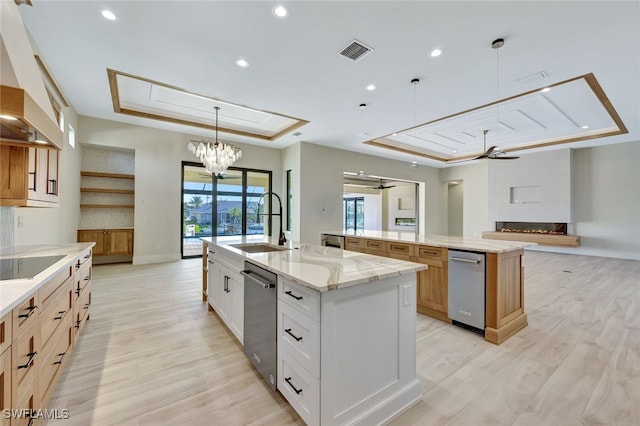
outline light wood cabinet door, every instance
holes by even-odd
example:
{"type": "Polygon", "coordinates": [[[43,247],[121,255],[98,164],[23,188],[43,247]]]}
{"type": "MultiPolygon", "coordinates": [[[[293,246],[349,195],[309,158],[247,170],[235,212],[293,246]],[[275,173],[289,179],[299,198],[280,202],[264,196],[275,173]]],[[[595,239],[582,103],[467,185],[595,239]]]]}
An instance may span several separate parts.
{"type": "Polygon", "coordinates": [[[107,231],[107,255],[129,255],[133,253],[133,230],[115,230],[111,229],[107,231]]]}
{"type": "Polygon", "coordinates": [[[105,242],[106,234],[104,230],[78,230],[77,237],[78,242],[95,242],[95,246],[93,248],[93,256],[102,256],[106,254],[105,246],[105,242]]]}
{"type": "Polygon", "coordinates": [[[3,352],[0,352],[0,426],[9,426],[11,420],[2,415],[3,410],[12,408],[11,391],[11,349],[9,348],[3,352]]]}
{"type": "Polygon", "coordinates": [[[414,256],[410,259],[415,262],[426,264],[428,269],[417,273],[417,306],[418,312],[434,317],[447,322],[450,322],[447,316],[448,310],[448,264],[447,262],[448,252],[447,248],[418,245],[414,247],[414,256]]]}
{"type": "Polygon", "coordinates": [[[2,205],[14,205],[11,200],[17,200],[26,198],[27,194],[27,180],[28,175],[25,173],[27,165],[27,152],[25,148],[5,145],[0,145],[0,192],[3,201],[2,205]]]}

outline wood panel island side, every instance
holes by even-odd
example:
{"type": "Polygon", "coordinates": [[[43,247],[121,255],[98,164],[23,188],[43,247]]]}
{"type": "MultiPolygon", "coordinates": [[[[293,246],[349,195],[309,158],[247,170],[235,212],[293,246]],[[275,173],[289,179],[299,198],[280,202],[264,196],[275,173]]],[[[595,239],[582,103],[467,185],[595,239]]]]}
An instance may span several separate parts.
{"type": "Polygon", "coordinates": [[[386,257],[407,260],[428,265],[428,270],[418,272],[417,285],[417,311],[445,322],[451,323],[448,310],[449,275],[448,266],[448,249],[485,253],[485,322],[484,337],[486,341],[499,345],[528,324],[524,306],[524,247],[536,244],[521,242],[465,239],[458,237],[417,235],[410,232],[358,231],[356,232],[326,232],[322,234],[344,237],[344,249],[386,257]]]}

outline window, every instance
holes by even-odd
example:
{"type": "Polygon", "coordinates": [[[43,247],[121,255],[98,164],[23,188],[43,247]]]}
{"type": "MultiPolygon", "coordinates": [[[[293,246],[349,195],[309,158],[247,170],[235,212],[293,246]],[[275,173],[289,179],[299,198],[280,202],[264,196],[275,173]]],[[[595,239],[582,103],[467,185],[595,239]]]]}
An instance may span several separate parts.
{"type": "Polygon", "coordinates": [[[69,123],[68,130],[68,134],[69,140],[68,138],[69,145],[73,148],[75,148],[75,131],[74,127],[70,124],[69,123]]]}
{"type": "Polygon", "coordinates": [[[364,197],[350,197],[343,199],[344,214],[343,217],[344,220],[343,225],[343,229],[352,231],[364,229],[364,197]]]}
{"type": "MultiPolygon", "coordinates": [[[[229,168],[226,173],[217,177],[208,172],[200,163],[182,162],[182,169],[182,258],[202,256],[202,245],[199,237],[210,236],[261,234],[271,235],[271,226],[265,227],[263,217],[265,201],[261,196],[266,192],[271,191],[271,172],[267,171],[236,168],[229,168]]],[[[270,218],[267,224],[271,223],[270,218]]]]}

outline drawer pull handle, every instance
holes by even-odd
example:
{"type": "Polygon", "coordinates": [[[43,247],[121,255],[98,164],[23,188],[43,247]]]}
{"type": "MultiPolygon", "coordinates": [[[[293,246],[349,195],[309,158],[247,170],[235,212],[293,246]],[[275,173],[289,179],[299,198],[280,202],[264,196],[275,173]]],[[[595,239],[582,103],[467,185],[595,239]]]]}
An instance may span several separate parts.
{"type": "Polygon", "coordinates": [[[89,303],[86,303],[84,307],[84,309],[89,309],[90,305],[89,303]]]}
{"type": "Polygon", "coordinates": [[[285,332],[295,339],[295,340],[299,342],[300,341],[304,338],[302,337],[298,337],[294,335],[291,331],[292,330],[290,327],[289,329],[285,329],[285,332]]]}
{"type": "Polygon", "coordinates": [[[39,307],[36,305],[32,306],[30,306],[24,309],[28,310],[28,312],[24,314],[19,314],[18,317],[21,318],[27,318],[31,316],[35,310],[39,307]]]}
{"type": "Polygon", "coordinates": [[[85,280],[83,281],[89,281],[91,278],[91,276],[89,275],[83,279],[85,280]]]}
{"type": "Polygon", "coordinates": [[[33,364],[34,360],[38,353],[36,352],[31,352],[27,354],[29,357],[29,358],[26,364],[20,365],[16,368],[21,369],[30,368],[33,364]]]}
{"type": "Polygon", "coordinates": [[[66,352],[62,352],[64,353],[59,353],[58,356],[60,356],[60,359],[57,361],[53,363],[53,365],[57,365],[61,364],[63,360],[65,355],[66,355],[66,352]]]}
{"type": "Polygon", "coordinates": [[[285,291],[285,294],[288,295],[293,298],[299,301],[303,299],[303,296],[298,296],[294,295],[291,291],[285,291]]]}
{"type": "Polygon", "coordinates": [[[80,261],[77,261],[79,262],[75,265],[75,269],[79,269],[81,264],[80,265],[80,261]]]}
{"type": "Polygon", "coordinates": [[[426,250],[421,252],[423,253],[421,254],[426,255],[435,256],[439,253],[432,251],[428,251],[426,250]]]}
{"type": "Polygon", "coordinates": [[[54,317],[54,320],[59,320],[63,319],[64,315],[66,312],[66,310],[63,310],[58,312],[58,316],[54,317]]]}
{"type": "Polygon", "coordinates": [[[76,325],[74,327],[78,329],[80,327],[81,321],[82,320],[76,320],[76,325]]]}
{"type": "Polygon", "coordinates": [[[76,295],[79,296],[81,291],[80,287],[79,289],[78,287],[75,291],[76,295]]]}
{"type": "Polygon", "coordinates": [[[287,377],[289,378],[285,378],[285,380],[294,391],[298,394],[302,393],[303,390],[301,389],[297,389],[291,382],[291,377],[287,377]]]}
{"type": "Polygon", "coordinates": [[[84,259],[89,259],[91,256],[91,254],[88,254],[84,256],[84,259]]]}

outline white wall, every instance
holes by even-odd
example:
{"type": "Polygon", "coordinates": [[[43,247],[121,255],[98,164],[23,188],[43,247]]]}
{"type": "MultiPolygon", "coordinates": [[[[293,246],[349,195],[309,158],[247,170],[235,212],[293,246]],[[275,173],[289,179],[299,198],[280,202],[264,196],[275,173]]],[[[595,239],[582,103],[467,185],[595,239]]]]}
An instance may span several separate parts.
{"type": "Polygon", "coordinates": [[[481,238],[482,231],[492,230],[492,222],[489,221],[488,214],[488,169],[486,160],[480,162],[448,168],[440,169],[440,175],[441,183],[440,188],[441,204],[444,211],[443,215],[446,215],[448,190],[447,187],[447,182],[454,181],[463,181],[464,186],[463,203],[463,237],[468,238],[481,238]]]}
{"type": "MultiPolygon", "coordinates": [[[[180,259],[181,217],[180,203],[181,191],[181,161],[198,161],[187,149],[187,144],[195,136],[81,116],[79,124],[79,141],[84,144],[133,149],[135,153],[135,197],[134,264],[153,263],[180,259]]],[[[243,151],[243,156],[234,166],[273,171],[273,190],[280,195],[283,187],[282,176],[281,154],[279,150],[248,145],[238,145],[243,151]]]]}
{"type": "MultiPolygon", "coordinates": [[[[581,236],[581,245],[576,248],[547,247],[539,246],[530,249],[535,250],[632,259],[640,260],[640,193],[637,189],[640,178],[640,142],[633,142],[572,150],[572,205],[574,234],[581,236]]],[[[482,163],[460,166],[449,169],[441,169],[441,180],[446,181],[464,179],[464,237],[476,237],[482,231],[492,230],[493,222],[488,220],[487,211],[488,187],[486,160],[482,163]]],[[[548,168],[542,168],[536,172],[542,174],[549,173],[548,168]]]]}
{"type": "MultiPolygon", "coordinates": [[[[300,241],[300,203],[301,183],[300,179],[301,175],[300,170],[300,143],[297,143],[282,150],[281,156],[282,160],[282,167],[286,175],[286,170],[292,170],[292,218],[291,231],[286,233],[286,237],[291,240],[296,241],[300,241]]],[[[282,195],[283,202],[285,202],[286,196],[286,179],[283,183],[282,189],[274,187],[275,192],[282,195]]]]}
{"type": "Polygon", "coordinates": [[[411,168],[408,163],[306,143],[301,143],[300,156],[301,180],[303,184],[300,208],[301,219],[300,230],[300,241],[320,244],[320,232],[342,230],[343,171],[362,171],[366,173],[381,176],[389,176],[414,181],[424,182],[425,200],[420,208],[424,209],[425,219],[421,233],[438,234],[443,232],[445,222],[441,215],[441,198],[437,192],[440,185],[437,169],[427,167],[411,168]]]}
{"type": "Polygon", "coordinates": [[[448,198],[447,202],[448,214],[448,222],[447,227],[448,231],[448,235],[462,237],[464,230],[464,221],[463,216],[464,202],[463,198],[464,194],[464,182],[460,182],[456,184],[452,183],[447,184],[448,189],[447,194],[448,198]]]}
{"type": "Polygon", "coordinates": [[[81,148],[77,143],[78,119],[73,110],[66,108],[62,108],[65,117],[64,146],[59,155],[59,208],[14,208],[14,245],[55,244],[72,243],[77,241],[77,230],[80,214],[80,176],[81,148]],[[69,134],[68,129],[70,123],[76,130],[76,149],[72,148],[68,143],[69,134]]]}

